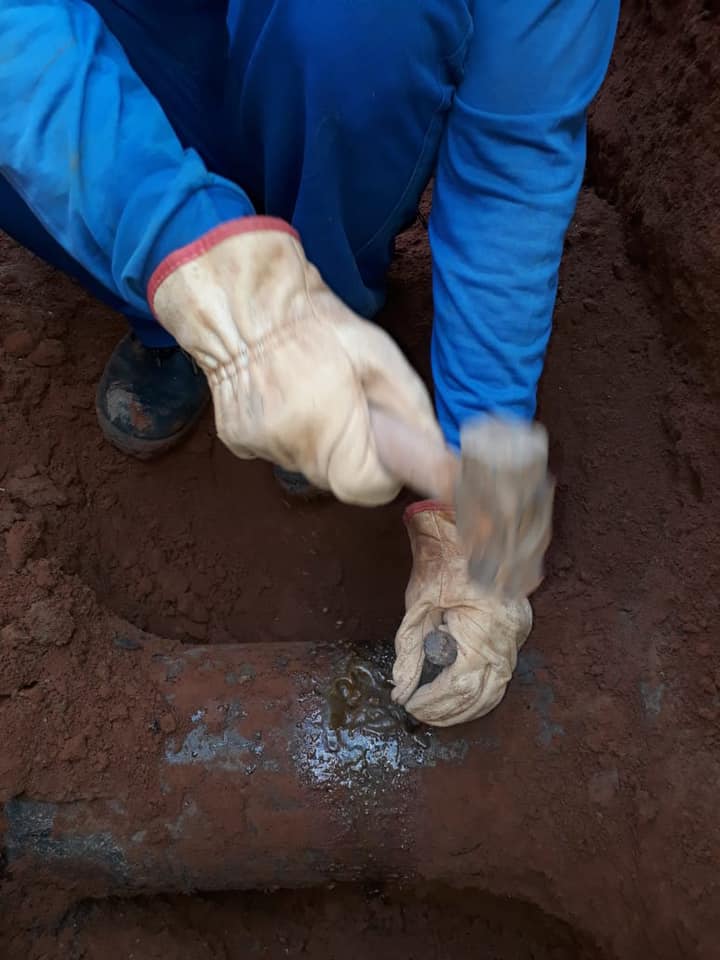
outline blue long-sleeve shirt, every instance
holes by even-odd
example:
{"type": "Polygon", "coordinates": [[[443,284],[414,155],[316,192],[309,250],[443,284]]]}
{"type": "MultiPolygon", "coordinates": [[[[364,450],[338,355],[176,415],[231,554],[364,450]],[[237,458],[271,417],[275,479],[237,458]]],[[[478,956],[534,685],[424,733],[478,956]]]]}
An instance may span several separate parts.
{"type": "MultiPolygon", "coordinates": [[[[478,0],[472,5],[474,28],[462,79],[449,112],[437,163],[431,227],[435,314],[432,354],[438,414],[448,440],[456,445],[461,422],[481,410],[509,411],[531,418],[550,328],[563,238],[574,209],[585,161],[585,113],[607,69],[618,12],[618,0],[478,0]]],[[[62,247],[107,289],[138,310],[147,310],[146,287],[149,276],[165,255],[225,220],[255,212],[242,186],[209,171],[198,153],[183,146],[159,104],[134,71],[125,52],[96,10],[81,0],[0,0],[0,171],[62,247]]],[[[193,53],[193,32],[179,30],[182,58],[193,53]]],[[[198,7],[198,0],[176,0],[172,13],[198,7]]],[[[128,0],[117,7],[130,8],[141,0],[128,0]]]]}
{"type": "Polygon", "coordinates": [[[154,268],[169,252],[193,240],[222,221],[255,212],[242,188],[208,171],[195,150],[184,149],[161,107],[133,70],[124,51],[95,9],[80,0],[0,0],[0,171],[20,195],[49,232],[104,287],[137,309],[147,310],[146,284],[154,268]]]}
{"type": "Polygon", "coordinates": [[[448,439],[458,445],[458,429],[464,420],[480,411],[508,412],[530,419],[534,414],[537,388],[550,331],[563,243],[582,181],[586,151],[586,110],[604,78],[612,49],[619,9],[617,0],[498,0],[475,4],[475,29],[463,82],[455,97],[439,157],[430,227],[433,268],[435,317],[432,354],[438,416],[448,439]]]}

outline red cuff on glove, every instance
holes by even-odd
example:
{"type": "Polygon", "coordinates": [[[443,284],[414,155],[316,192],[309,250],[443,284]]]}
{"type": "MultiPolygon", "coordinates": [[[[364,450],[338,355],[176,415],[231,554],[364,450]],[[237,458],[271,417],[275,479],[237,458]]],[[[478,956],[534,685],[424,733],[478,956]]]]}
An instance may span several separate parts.
{"type": "Polygon", "coordinates": [[[409,505],[405,510],[403,515],[403,519],[406,524],[415,516],[424,512],[440,512],[449,515],[454,519],[455,512],[453,508],[442,502],[433,500],[424,500],[409,505]]]}
{"type": "Polygon", "coordinates": [[[153,272],[148,283],[147,298],[152,310],[155,293],[162,282],[177,269],[202,255],[229,237],[251,232],[274,231],[286,233],[299,240],[299,234],[290,224],[279,218],[264,216],[249,216],[229,220],[208,231],[194,241],[174,251],[162,260],[153,272]]]}

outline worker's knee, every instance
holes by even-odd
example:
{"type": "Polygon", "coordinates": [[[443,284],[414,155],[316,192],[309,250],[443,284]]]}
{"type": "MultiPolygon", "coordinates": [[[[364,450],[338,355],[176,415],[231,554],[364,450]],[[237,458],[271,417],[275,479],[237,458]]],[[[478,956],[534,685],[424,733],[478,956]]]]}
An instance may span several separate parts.
{"type": "Polygon", "coordinates": [[[243,186],[258,208],[290,220],[299,228],[308,254],[329,283],[356,311],[370,317],[381,302],[393,238],[413,218],[420,196],[432,173],[447,109],[460,79],[472,30],[471,0],[280,0],[235,0],[231,8],[231,60],[226,101],[235,112],[229,123],[233,160],[232,177],[243,186]]]}
{"type": "Polygon", "coordinates": [[[400,0],[390,3],[385,0],[365,0],[361,3],[338,2],[334,0],[293,0],[287,7],[286,40],[305,77],[310,79],[315,96],[320,88],[326,96],[340,105],[350,103],[357,108],[365,107],[358,122],[390,100],[397,106],[424,89],[451,88],[458,82],[472,25],[468,0],[400,0]]]}

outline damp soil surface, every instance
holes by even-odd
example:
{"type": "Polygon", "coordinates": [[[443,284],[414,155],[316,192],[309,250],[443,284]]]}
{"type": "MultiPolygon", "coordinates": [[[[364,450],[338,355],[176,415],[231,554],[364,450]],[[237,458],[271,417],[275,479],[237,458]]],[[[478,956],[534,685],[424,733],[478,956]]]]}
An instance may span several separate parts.
{"type": "Polygon", "coordinates": [[[24,959],[111,960],[208,960],[314,958],[337,960],[442,960],[453,957],[471,960],[601,960],[600,955],[565,925],[526,904],[504,901],[481,895],[434,888],[413,891],[371,885],[274,894],[212,895],[84,904],[66,916],[57,931],[34,939],[31,953],[16,954],[24,959]]]}
{"type": "MultiPolygon", "coordinates": [[[[613,957],[710,957],[717,942],[719,841],[716,793],[720,775],[720,667],[715,640],[719,601],[718,497],[720,408],[687,344],[646,282],[645,266],[628,261],[620,213],[587,189],[568,237],[552,344],[540,395],[539,415],[550,430],[558,489],[555,533],[545,583],[534,599],[536,624],[525,653],[540,658],[544,682],[526,765],[517,764],[517,788],[500,805],[529,804],[528,822],[535,831],[534,887],[548,890],[544,908],[521,899],[430,887],[336,886],[312,891],[159,897],[130,901],[101,899],[70,903],[56,884],[18,880],[10,866],[1,873],[0,954],[8,960],[98,958],[348,957],[467,958],[514,960],[613,957]],[[544,818],[562,819],[567,850],[543,849],[544,818]],[[563,769],[562,782],[546,771],[543,750],[563,769]],[[576,922],[587,882],[587,898],[598,906],[576,922]]],[[[133,628],[180,643],[313,642],[388,648],[401,615],[410,556],[400,516],[409,495],[382,509],[362,510],[327,501],[290,502],[276,486],[268,464],[235,461],[214,437],[211,414],[182,448],[152,464],[128,460],[103,442],[94,415],[94,389],[105,360],[124,330],[122,320],[4,237],[0,237],[0,732],[0,802],[24,795],[59,803],[127,793],[150,809],[157,697],[116,653],[119,644],[132,646],[133,628]]],[[[400,239],[384,323],[426,375],[431,314],[430,268],[426,233],[420,223],[400,239]]]]}

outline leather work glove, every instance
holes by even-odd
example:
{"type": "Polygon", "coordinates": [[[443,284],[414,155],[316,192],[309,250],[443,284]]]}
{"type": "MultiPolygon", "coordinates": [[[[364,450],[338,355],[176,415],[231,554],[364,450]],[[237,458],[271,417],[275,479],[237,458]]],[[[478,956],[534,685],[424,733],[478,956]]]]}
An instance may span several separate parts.
{"type": "Polygon", "coordinates": [[[394,342],[382,329],[352,313],[326,285],[317,269],[308,262],[296,232],[286,222],[263,216],[227,222],[163,260],[148,284],[148,300],[158,320],[205,372],[212,392],[218,436],[238,458],[264,458],[290,471],[302,472],[317,488],[331,490],[340,501],[374,506],[394,499],[402,483],[386,471],[379,460],[369,422],[369,404],[389,411],[434,439],[441,435],[427,391],[394,342]]]}
{"type": "Polygon", "coordinates": [[[451,726],[483,716],[499,704],[516,665],[518,652],[532,627],[532,609],[527,599],[506,602],[483,591],[468,579],[466,559],[461,549],[451,509],[431,500],[411,505],[405,515],[413,556],[413,567],[406,593],[406,613],[395,639],[396,657],[393,672],[393,699],[420,721],[437,726],[451,726]],[[441,625],[454,637],[457,645],[457,659],[432,682],[418,689],[424,658],[424,639],[429,632],[441,625]]]}

